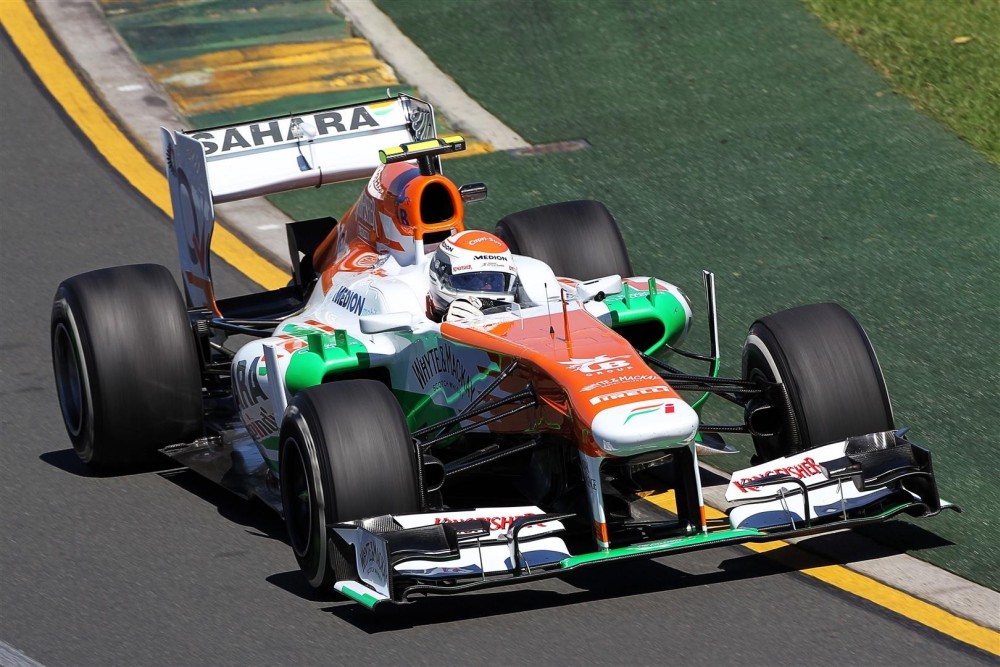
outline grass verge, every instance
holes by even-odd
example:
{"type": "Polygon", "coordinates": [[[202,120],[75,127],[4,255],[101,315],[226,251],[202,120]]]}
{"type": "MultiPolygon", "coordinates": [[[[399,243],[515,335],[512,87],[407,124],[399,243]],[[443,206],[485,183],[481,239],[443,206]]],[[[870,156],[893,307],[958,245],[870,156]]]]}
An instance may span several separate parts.
{"type": "Polygon", "coordinates": [[[951,0],[916,2],[876,0],[803,0],[806,6],[822,20],[828,29],[862,55],[887,78],[895,91],[911,98],[917,105],[948,126],[959,136],[1000,165],[1000,3],[995,0],[951,0]]]}

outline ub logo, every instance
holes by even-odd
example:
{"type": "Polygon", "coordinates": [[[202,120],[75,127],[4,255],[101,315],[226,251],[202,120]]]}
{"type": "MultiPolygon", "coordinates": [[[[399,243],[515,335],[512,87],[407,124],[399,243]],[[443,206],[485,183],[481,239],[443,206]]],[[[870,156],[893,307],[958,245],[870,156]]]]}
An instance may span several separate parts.
{"type": "Polygon", "coordinates": [[[615,356],[599,355],[599,357],[583,359],[572,358],[568,361],[560,362],[561,364],[569,367],[569,369],[583,373],[589,376],[591,375],[607,373],[612,371],[631,367],[628,359],[628,355],[619,355],[615,356]]]}

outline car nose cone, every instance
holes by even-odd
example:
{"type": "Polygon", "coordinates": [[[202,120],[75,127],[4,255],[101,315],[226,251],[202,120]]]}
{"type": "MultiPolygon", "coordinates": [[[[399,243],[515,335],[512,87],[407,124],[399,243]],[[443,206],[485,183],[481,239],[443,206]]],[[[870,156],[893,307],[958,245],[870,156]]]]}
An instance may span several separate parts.
{"type": "Polygon", "coordinates": [[[699,416],[687,403],[678,399],[658,399],[610,407],[597,414],[592,425],[592,432],[595,443],[605,452],[617,456],[627,456],[654,449],[688,445],[696,435],[699,424],[699,416]]]}

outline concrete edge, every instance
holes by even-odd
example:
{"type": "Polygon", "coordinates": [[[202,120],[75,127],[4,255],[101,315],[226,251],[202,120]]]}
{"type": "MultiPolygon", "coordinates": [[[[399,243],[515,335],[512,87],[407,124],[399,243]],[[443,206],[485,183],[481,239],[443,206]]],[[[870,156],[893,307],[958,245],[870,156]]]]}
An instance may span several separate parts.
{"type": "Polygon", "coordinates": [[[400,31],[393,21],[369,0],[331,0],[334,10],[349,20],[357,31],[367,39],[382,58],[396,70],[399,78],[419,88],[421,95],[446,115],[458,130],[469,132],[498,150],[508,150],[528,148],[530,144],[474,100],[452,79],[436,66],[422,50],[400,31]]]}
{"type": "MultiPolygon", "coordinates": [[[[32,6],[88,83],[103,101],[106,109],[135,141],[153,164],[164,167],[158,127],[178,128],[185,127],[169,98],[146,74],[115,31],[110,28],[96,0],[62,0],[58,2],[35,1],[32,6]]],[[[916,558],[893,551],[846,529],[836,544],[816,544],[817,537],[789,541],[873,579],[992,630],[1000,631],[1000,593],[916,558]],[[878,554],[864,561],[855,560],[857,553],[878,554]]],[[[478,105],[428,59],[370,0],[332,0],[406,80],[418,86],[433,104],[440,107],[460,129],[467,129],[501,151],[531,146],[478,105]],[[458,96],[453,109],[450,95],[454,88],[473,106],[461,106],[458,96]],[[399,60],[405,57],[424,62],[411,68],[399,60]],[[472,116],[461,115],[466,108],[472,116]]],[[[225,226],[281,267],[289,267],[288,258],[269,249],[287,247],[284,225],[292,219],[262,198],[239,203],[217,213],[225,226]]],[[[710,486],[704,489],[705,502],[721,511],[726,507],[724,486],[710,486]]],[[[700,465],[709,472],[727,480],[729,475],[705,462],[700,465]]]]}

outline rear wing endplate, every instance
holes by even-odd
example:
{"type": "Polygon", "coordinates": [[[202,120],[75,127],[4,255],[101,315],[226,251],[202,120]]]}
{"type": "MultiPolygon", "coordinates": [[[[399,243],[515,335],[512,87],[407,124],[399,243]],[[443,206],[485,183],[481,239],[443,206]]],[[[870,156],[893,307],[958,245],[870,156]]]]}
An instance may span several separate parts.
{"type": "Polygon", "coordinates": [[[161,128],[183,279],[189,307],[206,308],[218,312],[212,286],[209,251],[215,218],[213,205],[292,190],[369,177],[380,165],[379,150],[392,146],[436,137],[433,108],[426,102],[404,95],[390,99],[268,119],[240,125],[182,132],[161,128]]]}

